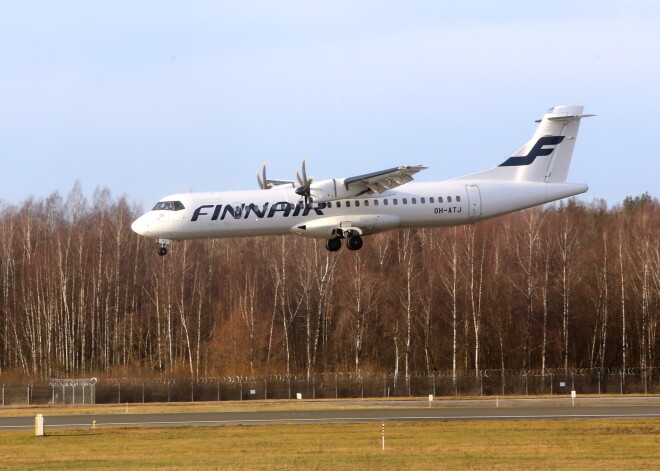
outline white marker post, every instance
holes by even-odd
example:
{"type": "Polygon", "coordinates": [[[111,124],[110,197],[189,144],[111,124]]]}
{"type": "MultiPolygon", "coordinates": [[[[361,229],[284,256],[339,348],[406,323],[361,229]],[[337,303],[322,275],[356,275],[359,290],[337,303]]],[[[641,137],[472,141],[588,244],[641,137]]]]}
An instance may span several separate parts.
{"type": "Polygon", "coordinates": [[[572,405],[574,408],[575,404],[576,392],[574,389],[573,391],[571,391],[572,405]]]}
{"type": "Polygon", "coordinates": [[[382,450],[385,450],[385,425],[383,422],[382,425],[381,433],[382,439],[382,450]]]}
{"type": "Polygon", "coordinates": [[[434,399],[434,397],[431,393],[429,396],[429,408],[431,408],[432,407],[432,403],[434,399]]]}
{"type": "Polygon", "coordinates": [[[44,436],[44,419],[42,414],[37,414],[35,418],[35,436],[44,436]]]}

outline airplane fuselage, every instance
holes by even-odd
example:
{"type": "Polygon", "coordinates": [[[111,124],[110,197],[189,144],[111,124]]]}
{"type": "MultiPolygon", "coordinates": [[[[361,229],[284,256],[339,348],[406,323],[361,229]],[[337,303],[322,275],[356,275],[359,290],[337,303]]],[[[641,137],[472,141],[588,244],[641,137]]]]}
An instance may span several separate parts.
{"type": "Polygon", "coordinates": [[[436,227],[468,224],[587,191],[587,185],[558,183],[473,181],[448,180],[428,183],[412,182],[390,191],[365,197],[337,200],[326,203],[304,203],[292,188],[280,189],[175,194],[160,201],[178,201],[184,209],[176,210],[152,210],[136,221],[133,226],[136,231],[146,236],[170,240],[293,234],[329,239],[336,236],[333,230],[339,227],[360,227],[364,236],[397,228],[416,227],[436,227]]]}

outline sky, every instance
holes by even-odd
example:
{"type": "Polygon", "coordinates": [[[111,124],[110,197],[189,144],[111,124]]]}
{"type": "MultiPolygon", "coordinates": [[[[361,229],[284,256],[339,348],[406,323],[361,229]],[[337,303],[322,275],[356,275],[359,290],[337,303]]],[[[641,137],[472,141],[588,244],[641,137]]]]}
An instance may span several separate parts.
{"type": "Polygon", "coordinates": [[[308,174],[320,179],[347,177],[401,165],[425,165],[430,168],[416,176],[417,181],[438,181],[498,166],[532,136],[538,120],[549,107],[564,104],[585,105],[585,112],[598,115],[582,121],[568,181],[589,184],[591,190],[580,198],[586,202],[604,198],[611,207],[627,196],[647,193],[660,198],[660,152],[654,142],[659,133],[660,89],[660,2],[595,0],[539,2],[505,0],[448,2],[426,1],[120,1],[106,2],[68,1],[38,2],[27,0],[0,3],[0,160],[2,167],[1,202],[13,205],[59,192],[64,198],[78,181],[88,198],[101,187],[147,210],[165,195],[182,192],[257,189],[256,172],[267,161],[269,178],[293,179],[305,155],[308,174]]]}

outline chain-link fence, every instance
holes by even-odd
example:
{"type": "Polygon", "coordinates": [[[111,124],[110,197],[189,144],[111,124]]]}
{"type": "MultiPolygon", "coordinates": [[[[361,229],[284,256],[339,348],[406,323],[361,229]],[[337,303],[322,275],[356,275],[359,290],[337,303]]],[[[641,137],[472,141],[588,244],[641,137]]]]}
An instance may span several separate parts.
{"type": "Polygon", "coordinates": [[[544,372],[533,370],[486,370],[461,372],[454,375],[450,372],[440,372],[430,375],[411,375],[336,373],[305,375],[285,375],[188,378],[125,378],[55,379],[46,382],[0,384],[1,405],[22,404],[87,404],[161,402],[234,401],[280,399],[382,398],[395,397],[454,396],[567,395],[574,391],[578,394],[660,394],[660,368],[638,369],[625,369],[549,369],[544,372]]]}

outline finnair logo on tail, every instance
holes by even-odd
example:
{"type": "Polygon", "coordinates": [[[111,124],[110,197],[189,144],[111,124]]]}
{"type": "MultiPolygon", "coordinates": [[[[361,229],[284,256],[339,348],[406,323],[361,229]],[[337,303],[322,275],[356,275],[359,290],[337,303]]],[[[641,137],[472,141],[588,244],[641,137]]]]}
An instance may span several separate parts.
{"type": "Polygon", "coordinates": [[[499,166],[520,166],[532,164],[536,158],[549,155],[555,150],[555,146],[562,142],[565,136],[546,136],[540,138],[534,146],[526,156],[521,156],[511,157],[499,166]]]}

